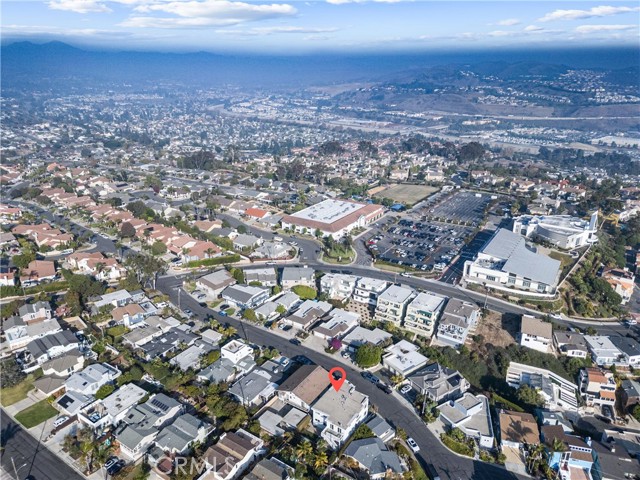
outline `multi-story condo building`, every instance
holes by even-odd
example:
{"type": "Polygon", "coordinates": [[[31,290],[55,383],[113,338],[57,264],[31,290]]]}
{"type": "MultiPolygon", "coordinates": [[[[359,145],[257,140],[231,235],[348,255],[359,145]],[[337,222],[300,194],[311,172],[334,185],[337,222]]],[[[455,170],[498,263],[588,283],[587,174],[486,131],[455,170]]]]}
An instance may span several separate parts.
{"type": "Polygon", "coordinates": [[[616,390],[617,386],[612,372],[604,370],[600,368],[590,368],[581,368],[579,379],[580,394],[588,406],[600,406],[605,405],[614,406],[616,399],[616,390]]]}
{"type": "Polygon", "coordinates": [[[320,287],[322,292],[327,294],[330,299],[343,300],[350,298],[354,292],[358,278],[354,275],[340,274],[326,274],[320,278],[320,287]]]}
{"type": "Polygon", "coordinates": [[[425,337],[430,338],[433,334],[436,322],[446,300],[445,297],[440,296],[430,292],[420,292],[407,306],[404,322],[404,328],[414,332],[425,337]]]}
{"type": "Polygon", "coordinates": [[[372,306],[376,305],[378,297],[386,290],[389,283],[383,280],[364,277],[357,280],[353,296],[354,301],[372,306]]]}
{"type": "Polygon", "coordinates": [[[407,306],[415,294],[414,290],[410,288],[392,285],[378,297],[374,319],[377,321],[388,321],[400,325],[405,315],[407,306]]]}

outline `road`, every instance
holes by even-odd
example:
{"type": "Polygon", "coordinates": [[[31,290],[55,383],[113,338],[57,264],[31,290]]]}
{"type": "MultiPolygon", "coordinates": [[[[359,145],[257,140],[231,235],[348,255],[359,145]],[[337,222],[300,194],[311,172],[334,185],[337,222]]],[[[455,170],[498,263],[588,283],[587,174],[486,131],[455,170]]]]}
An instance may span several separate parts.
{"type": "Polygon", "coordinates": [[[0,420],[2,431],[2,443],[3,449],[0,458],[2,469],[15,480],[24,480],[28,478],[35,480],[80,480],[84,478],[57,456],[50,451],[36,439],[10,418],[4,410],[0,410],[0,420]]]}
{"type": "MultiPolygon", "coordinates": [[[[197,301],[188,295],[181,295],[181,304],[183,308],[190,308],[200,319],[210,315],[223,324],[227,323],[238,329],[238,334],[249,342],[263,346],[275,347],[283,354],[289,357],[304,355],[327,370],[339,365],[345,369],[347,377],[360,391],[368,395],[372,404],[376,406],[380,414],[395,427],[403,428],[409,436],[415,439],[421,449],[417,456],[421,462],[435,464],[443,479],[448,478],[454,480],[482,480],[490,478],[496,480],[521,478],[497,466],[457,456],[444,447],[419,418],[396,398],[383,392],[361,376],[350,364],[344,363],[342,358],[331,358],[308,348],[291,344],[286,338],[259,327],[230,317],[222,316],[207,308],[201,307],[197,301]]],[[[178,301],[178,288],[182,285],[182,279],[168,276],[158,279],[157,288],[169,296],[175,305],[178,301]]]]}

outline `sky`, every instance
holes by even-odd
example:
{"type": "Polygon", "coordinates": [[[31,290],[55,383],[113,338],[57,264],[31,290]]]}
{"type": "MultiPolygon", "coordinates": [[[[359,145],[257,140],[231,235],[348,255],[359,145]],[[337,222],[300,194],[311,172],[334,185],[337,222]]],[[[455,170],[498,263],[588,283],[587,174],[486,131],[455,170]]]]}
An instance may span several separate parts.
{"type": "Polygon", "coordinates": [[[464,50],[502,48],[559,48],[613,46],[638,46],[640,11],[638,2],[530,1],[444,0],[440,1],[400,0],[239,1],[229,0],[2,0],[1,32],[3,43],[19,40],[43,41],[58,40],[78,46],[122,50],[242,52],[289,54],[311,52],[358,52],[365,53],[464,50]]]}

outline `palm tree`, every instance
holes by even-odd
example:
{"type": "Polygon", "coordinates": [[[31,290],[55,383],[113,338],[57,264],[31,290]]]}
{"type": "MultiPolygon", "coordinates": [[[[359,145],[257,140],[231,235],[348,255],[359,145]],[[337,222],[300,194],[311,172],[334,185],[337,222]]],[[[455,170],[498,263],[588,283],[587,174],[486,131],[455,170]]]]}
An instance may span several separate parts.
{"type": "Polygon", "coordinates": [[[566,445],[562,440],[558,438],[554,438],[551,447],[554,452],[562,452],[566,451],[566,445]]]}
{"type": "Polygon", "coordinates": [[[296,455],[299,460],[304,460],[308,456],[312,454],[313,452],[313,448],[311,444],[308,440],[305,440],[301,443],[300,443],[296,449],[296,455]]]}
{"type": "Polygon", "coordinates": [[[321,451],[315,455],[313,464],[315,470],[320,470],[327,466],[328,460],[326,452],[321,451]]]}

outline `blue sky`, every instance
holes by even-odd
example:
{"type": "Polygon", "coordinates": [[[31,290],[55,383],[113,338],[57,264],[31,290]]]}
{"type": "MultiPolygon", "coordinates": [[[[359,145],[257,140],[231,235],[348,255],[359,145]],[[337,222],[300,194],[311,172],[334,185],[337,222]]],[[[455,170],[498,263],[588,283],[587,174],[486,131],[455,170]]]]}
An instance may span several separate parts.
{"type": "Polygon", "coordinates": [[[32,0],[6,1],[2,2],[2,40],[58,40],[77,45],[105,48],[169,51],[192,51],[201,50],[217,52],[239,51],[285,53],[328,51],[385,52],[401,51],[466,50],[480,48],[542,48],[623,45],[637,45],[639,36],[640,10],[637,2],[486,1],[325,0],[321,1],[147,0],[32,0]]]}

